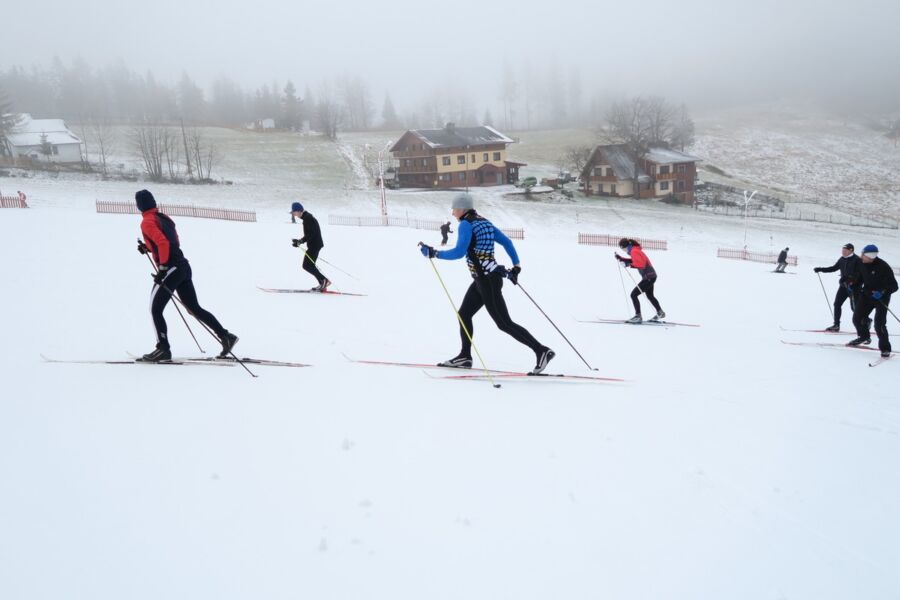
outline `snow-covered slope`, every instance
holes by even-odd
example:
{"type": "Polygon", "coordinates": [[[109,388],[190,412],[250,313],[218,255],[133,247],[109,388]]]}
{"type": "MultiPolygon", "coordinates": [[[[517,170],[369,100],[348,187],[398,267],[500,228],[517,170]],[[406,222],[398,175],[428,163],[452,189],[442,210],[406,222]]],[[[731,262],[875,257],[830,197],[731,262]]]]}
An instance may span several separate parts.
{"type": "MultiPolygon", "coordinates": [[[[627,379],[621,384],[575,384],[542,380],[504,381],[499,391],[486,382],[434,380],[419,370],[354,364],[343,357],[435,363],[458,351],[456,322],[440,284],[415,243],[438,241],[436,232],[328,227],[327,213],[374,213],[374,199],[306,203],[323,224],[326,247],[321,256],[360,278],[357,282],[324,265],[337,289],[366,293],[365,297],[264,294],[256,286],[309,287],[315,282],[300,269],[286,206],[263,207],[256,225],[176,218],[202,304],[240,337],[240,355],[313,363],[306,369],[256,367],[257,380],[239,368],[47,364],[39,357],[118,359],[153,347],[149,309],[149,264],[134,249],[139,217],[94,214],[91,202],[111,188],[72,190],[49,181],[29,195],[33,209],[0,211],[3,287],[0,426],[0,597],[12,599],[105,598],[618,598],[892,598],[900,587],[900,518],[898,366],[890,362],[870,370],[871,352],[783,346],[779,339],[836,341],[850,338],[783,332],[778,328],[827,326],[830,316],[812,266],[832,264],[843,242],[878,243],[886,260],[900,265],[898,234],[763,222],[740,223],[654,205],[598,202],[552,205],[482,196],[484,214],[503,226],[524,226],[522,283],[601,375],[627,379]],[[648,252],[660,274],[656,292],[671,320],[702,324],[696,329],[582,324],[577,319],[630,316],[611,248],[577,246],[577,231],[668,238],[669,252],[648,252]],[[789,247],[801,257],[796,276],[772,275],[771,266],[715,259],[717,245],[744,245],[756,250],[789,247]]],[[[524,294],[510,285],[504,290],[512,315],[559,354],[548,371],[591,374],[524,294]]],[[[491,369],[531,368],[533,355],[506,336],[482,313],[475,318],[476,342],[491,369]]],[[[449,194],[392,194],[391,211],[429,218],[446,218],[449,194]]],[[[469,282],[463,263],[436,262],[456,304],[469,282]]],[[[167,313],[176,355],[198,353],[171,307],[167,313]]],[[[191,321],[208,353],[216,345],[191,321]]],[[[827,276],[829,297],[837,279],[827,276]]]]}

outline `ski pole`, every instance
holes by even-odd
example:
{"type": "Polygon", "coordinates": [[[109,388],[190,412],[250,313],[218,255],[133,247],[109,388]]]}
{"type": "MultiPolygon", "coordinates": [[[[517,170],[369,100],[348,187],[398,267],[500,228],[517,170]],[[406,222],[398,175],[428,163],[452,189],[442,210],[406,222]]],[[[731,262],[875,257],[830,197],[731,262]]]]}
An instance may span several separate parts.
{"type": "MultiPolygon", "coordinates": [[[[624,277],[622,273],[624,269],[621,264],[621,262],[617,260],[617,263],[619,267],[620,280],[622,285],[624,302],[626,302],[626,314],[629,310],[628,301],[628,294],[624,282],[624,277]]],[[[614,252],[614,256],[618,256],[615,254],[614,252]]]]}
{"type": "Polygon", "coordinates": [[[333,264],[322,258],[318,258],[317,260],[313,260],[306,251],[305,249],[298,245],[304,253],[304,254],[308,260],[315,266],[318,260],[347,275],[353,279],[359,281],[359,279],[353,275],[345,271],[339,267],[333,264]]]}
{"type": "Polygon", "coordinates": [[[828,296],[821,278],[821,273],[817,272],[817,275],[824,295],[832,318],[834,318],[834,313],[830,303],[828,299],[828,296]]]}
{"type": "Polygon", "coordinates": [[[517,287],[524,293],[552,325],[590,370],[597,371],[598,369],[592,367],[575,347],[540,306],[525,289],[521,284],[516,283],[517,287]]]}
{"type": "MultiPolygon", "coordinates": [[[[495,382],[493,377],[487,367],[483,358],[474,342],[473,338],[461,317],[443,280],[439,273],[432,257],[428,259],[445,293],[462,329],[470,342],[478,357],[486,376],[494,388],[499,388],[502,386],[495,382]]],[[[424,245],[422,242],[418,242],[420,247],[424,245]]]]}
{"type": "MultiPolygon", "coordinates": [[[[228,352],[234,360],[242,366],[253,378],[259,377],[251,371],[242,360],[235,355],[230,349],[228,352]]],[[[197,320],[210,335],[221,344],[222,340],[204,323],[198,319],[197,320]]],[[[157,284],[164,290],[168,292],[171,296],[183,305],[183,302],[175,296],[173,291],[169,287],[162,284],[157,284]]],[[[192,316],[194,316],[192,312],[192,316]]]]}
{"type": "Polygon", "coordinates": [[[900,318],[898,318],[896,314],[889,308],[889,306],[879,299],[878,302],[883,305],[888,312],[899,322],[900,322],[900,318]]]}
{"type": "MultiPolygon", "coordinates": [[[[201,353],[205,354],[205,350],[202,348],[180,309],[177,302],[174,306],[175,306],[176,310],[187,328],[194,341],[201,353]]],[[[154,272],[158,272],[158,268],[149,255],[145,254],[147,258],[154,270],[154,272]]],[[[170,292],[171,296],[180,302],[180,299],[170,292]]],[[[141,240],[137,240],[139,244],[142,244],[141,240]]]]}
{"type": "MultiPolygon", "coordinates": [[[[174,291],[167,286],[159,284],[162,289],[169,293],[171,298],[176,302],[175,306],[178,307],[178,303],[184,306],[179,297],[175,295],[174,291]]],[[[233,353],[233,351],[229,351],[229,353],[252,377],[256,378],[257,376],[246,366],[244,362],[233,353]]],[[[206,331],[216,340],[221,344],[222,342],[216,334],[204,323],[198,319],[197,320],[206,331]]],[[[182,313],[178,311],[199,348],[199,343],[194,335],[182,313]]],[[[158,269],[149,256],[147,257],[154,269],[158,273],[158,269]]],[[[206,353],[202,349],[201,347],[201,352],[206,353]]],[[[188,311],[192,316],[194,315],[188,311]]]]}

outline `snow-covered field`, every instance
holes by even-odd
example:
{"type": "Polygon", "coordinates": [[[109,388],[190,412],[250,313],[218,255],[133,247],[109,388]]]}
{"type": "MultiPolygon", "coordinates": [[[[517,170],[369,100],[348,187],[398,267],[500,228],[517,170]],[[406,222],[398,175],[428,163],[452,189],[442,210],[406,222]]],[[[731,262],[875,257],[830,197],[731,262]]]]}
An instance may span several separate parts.
{"type": "Polygon", "coordinates": [[[900,216],[900,148],[879,132],[862,125],[858,115],[851,119],[827,113],[813,106],[783,103],[772,105],[743,107],[702,115],[697,118],[697,140],[690,152],[724,171],[730,176],[724,179],[706,171],[702,178],[737,184],[743,182],[751,189],[759,189],[788,201],[818,204],[858,216],[885,217],[895,220],[900,216]]]}
{"type": "MultiPolygon", "coordinates": [[[[434,272],[415,244],[439,240],[432,231],[328,227],[327,214],[378,214],[378,193],[356,189],[360,176],[346,154],[320,140],[282,141],[277,151],[262,144],[231,187],[150,186],[160,200],[256,208],[258,224],[176,219],[202,304],[239,336],[238,355],[311,363],[304,369],[256,367],[256,380],[238,367],[47,364],[41,358],[119,359],[151,348],[154,341],[148,308],[149,264],[134,249],[139,217],[94,214],[94,199],[131,200],[135,184],[41,179],[0,183],[27,186],[31,210],[0,210],[4,289],[0,449],[0,599],[344,598],[896,599],[900,558],[900,409],[896,363],[867,368],[875,352],[785,346],[779,340],[840,341],[848,338],[780,331],[829,325],[830,317],[813,266],[831,264],[846,241],[878,244],[886,261],[900,266],[900,235],[889,232],[715,217],[653,203],[586,201],[558,204],[506,199],[494,192],[479,195],[483,213],[504,227],[524,227],[521,283],[598,371],[625,383],[585,384],[536,379],[489,382],[432,379],[421,370],[356,364],[343,357],[432,363],[450,357],[459,349],[455,318],[434,272]],[[578,231],[668,239],[670,251],[649,253],[660,274],[656,292],[671,320],[703,325],[672,329],[579,323],[583,319],[631,317],[611,248],[577,246],[578,231]],[[326,244],[321,257],[358,277],[359,282],[323,265],[336,287],[365,297],[264,294],[255,286],[310,287],[314,281],[300,269],[287,209],[298,198],[321,220],[326,244]],[[789,247],[801,260],[797,275],[772,277],[771,266],[715,259],[716,247],[745,245],[757,251],[789,247]]],[[[512,316],[558,352],[549,372],[591,373],[522,292],[508,285],[505,292],[512,316]]],[[[475,318],[476,342],[490,368],[526,370],[534,355],[506,336],[482,312],[475,318]]],[[[447,219],[450,193],[390,192],[390,214],[447,219]]],[[[469,282],[463,263],[435,263],[457,304],[469,282]]],[[[173,308],[166,311],[176,355],[199,353],[173,308]]],[[[216,346],[197,324],[192,325],[208,353],[216,346]]],[[[824,276],[830,297],[837,278],[824,276]]]]}

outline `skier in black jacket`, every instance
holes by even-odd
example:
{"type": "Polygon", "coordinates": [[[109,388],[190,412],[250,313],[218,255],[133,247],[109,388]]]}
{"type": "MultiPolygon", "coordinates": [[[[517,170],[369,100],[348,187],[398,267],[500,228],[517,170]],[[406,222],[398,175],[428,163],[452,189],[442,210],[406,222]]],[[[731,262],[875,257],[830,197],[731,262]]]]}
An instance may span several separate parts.
{"type": "Polygon", "coordinates": [[[293,202],[291,208],[292,217],[299,217],[303,225],[303,237],[299,239],[292,239],[292,247],[301,247],[305,242],[307,247],[304,251],[304,257],[302,268],[316,278],[318,285],[313,287],[311,291],[325,292],[332,282],[318,270],[316,263],[319,253],[324,246],[319,223],[311,213],[305,211],[301,203],[293,202]]]}
{"type": "Polygon", "coordinates": [[[856,328],[858,337],[847,344],[849,346],[857,346],[863,344],[870,344],[871,340],[868,328],[868,315],[875,309],[874,324],[879,343],[879,348],[883,357],[888,357],[891,353],[891,346],[886,325],[886,318],[891,294],[898,292],[898,285],[892,269],[888,263],[878,257],[878,247],[871,244],[865,247],[861,258],[862,266],[861,271],[862,287],[858,304],[854,313],[853,321],[856,328]]]}
{"type": "Polygon", "coordinates": [[[774,272],[779,273],[784,273],[788,263],[788,254],[789,248],[787,247],[781,251],[777,259],[777,264],[776,268],[774,272]]]}
{"type": "Polygon", "coordinates": [[[840,324],[842,313],[842,306],[849,297],[852,313],[858,304],[860,288],[862,264],[859,257],[854,252],[854,245],[850,242],[842,247],[841,256],[832,267],[814,267],[814,273],[830,273],[840,270],[839,286],[835,295],[834,304],[833,325],[824,329],[827,331],[836,332],[840,331],[840,324]]]}
{"type": "Polygon", "coordinates": [[[447,244],[448,240],[448,235],[453,232],[451,229],[451,224],[449,221],[440,226],[440,232],[442,236],[442,240],[441,245],[443,246],[447,244]]]}

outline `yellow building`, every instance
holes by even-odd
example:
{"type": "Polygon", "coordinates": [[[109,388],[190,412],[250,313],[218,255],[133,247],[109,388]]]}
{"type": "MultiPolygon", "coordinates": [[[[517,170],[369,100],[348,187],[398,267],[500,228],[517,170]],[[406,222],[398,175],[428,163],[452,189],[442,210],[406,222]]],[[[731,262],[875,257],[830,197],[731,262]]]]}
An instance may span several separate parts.
{"type": "Polygon", "coordinates": [[[489,126],[458,128],[451,122],[442,129],[426,130],[408,130],[390,149],[398,163],[398,180],[401,187],[449,188],[499,185],[518,182],[519,170],[524,164],[507,160],[507,147],[513,140],[489,126]]]}

